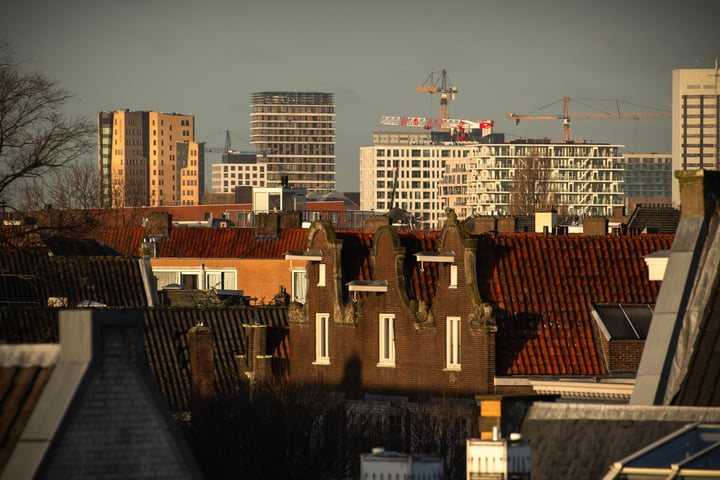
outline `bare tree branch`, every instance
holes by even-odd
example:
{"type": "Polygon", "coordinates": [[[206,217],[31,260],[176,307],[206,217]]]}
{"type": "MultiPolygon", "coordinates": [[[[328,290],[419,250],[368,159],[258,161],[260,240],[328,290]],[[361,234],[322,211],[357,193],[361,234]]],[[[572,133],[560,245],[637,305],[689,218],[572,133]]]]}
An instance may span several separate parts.
{"type": "MultiPolygon", "coordinates": [[[[8,197],[12,187],[16,187],[21,179],[41,177],[54,169],[68,165],[90,153],[93,147],[92,137],[95,127],[82,118],[69,119],[62,115],[62,109],[71,96],[42,74],[21,72],[20,64],[7,44],[0,43],[0,197],[8,197]]],[[[16,208],[17,199],[6,199],[11,207],[16,208]]]]}
{"type": "Polygon", "coordinates": [[[550,175],[549,160],[536,154],[532,154],[526,157],[519,158],[516,166],[514,178],[510,191],[510,213],[514,215],[525,216],[531,216],[535,214],[537,207],[545,205],[551,202],[550,195],[550,175]]]}

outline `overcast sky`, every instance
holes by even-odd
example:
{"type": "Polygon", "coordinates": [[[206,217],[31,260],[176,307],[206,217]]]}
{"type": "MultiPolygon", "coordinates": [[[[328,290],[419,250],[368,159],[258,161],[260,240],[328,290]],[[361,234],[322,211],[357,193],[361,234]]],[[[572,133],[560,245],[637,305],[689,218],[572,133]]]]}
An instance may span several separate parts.
{"type": "MultiPolygon", "coordinates": [[[[570,1],[538,0],[497,1],[311,0],[143,1],[7,0],[0,10],[0,38],[9,42],[27,69],[42,72],[76,96],[67,106],[67,114],[85,116],[95,122],[98,110],[132,109],[195,114],[197,140],[222,148],[229,129],[235,150],[251,150],[249,120],[251,93],[266,90],[317,91],[334,93],[336,106],[336,187],[342,191],[358,191],[359,146],[372,144],[372,131],[388,128],[379,126],[380,115],[439,116],[439,96],[415,91],[433,71],[446,69],[459,94],[449,106],[450,118],[495,121],[495,130],[512,137],[562,137],[562,121],[525,121],[516,126],[505,118],[508,113],[561,114],[563,96],[579,99],[570,103],[571,112],[616,111],[615,100],[637,105],[620,104],[623,112],[670,109],[672,69],[712,66],[720,51],[720,4],[717,0],[663,1],[616,0],[570,1]]],[[[572,125],[573,137],[626,145],[626,151],[671,153],[670,119],[616,120],[576,120],[572,125]]],[[[219,162],[219,155],[208,155],[206,161],[219,162]]]]}

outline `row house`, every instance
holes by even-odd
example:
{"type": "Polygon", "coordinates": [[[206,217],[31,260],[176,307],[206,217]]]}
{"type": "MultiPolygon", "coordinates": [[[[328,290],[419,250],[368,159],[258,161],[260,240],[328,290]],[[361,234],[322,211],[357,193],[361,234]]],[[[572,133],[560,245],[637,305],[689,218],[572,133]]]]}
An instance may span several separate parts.
{"type": "Polygon", "coordinates": [[[440,232],[403,231],[386,224],[360,231],[334,230],[327,222],[315,222],[308,231],[305,251],[287,252],[286,257],[307,264],[307,302],[291,304],[288,311],[291,377],[299,381],[319,383],[353,397],[373,395],[407,396],[422,395],[549,394],[577,398],[601,398],[628,401],[632,391],[632,376],[637,369],[661,281],[649,278],[646,257],[670,249],[674,235],[652,234],[632,236],[531,233],[469,233],[449,209],[447,222],[440,232]]]}
{"type": "Polygon", "coordinates": [[[291,304],[288,314],[292,344],[290,360],[293,378],[306,382],[319,382],[353,396],[374,392],[388,394],[465,394],[493,391],[496,325],[489,306],[479,296],[475,280],[475,246],[453,215],[440,233],[403,233],[388,225],[380,225],[376,232],[336,231],[326,222],[315,222],[308,231],[305,252],[295,252],[298,258],[307,257],[307,298],[305,305],[291,304]]]}

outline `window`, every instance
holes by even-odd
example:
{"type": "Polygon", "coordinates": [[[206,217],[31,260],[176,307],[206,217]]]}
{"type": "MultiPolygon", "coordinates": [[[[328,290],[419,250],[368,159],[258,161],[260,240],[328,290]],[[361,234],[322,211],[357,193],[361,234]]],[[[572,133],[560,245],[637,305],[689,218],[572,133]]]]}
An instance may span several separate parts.
{"type": "Polygon", "coordinates": [[[460,328],[461,324],[460,317],[447,317],[446,359],[447,359],[446,366],[447,370],[460,370],[460,363],[461,341],[460,328]]]}
{"type": "Polygon", "coordinates": [[[292,269],[292,301],[302,303],[304,304],[306,300],[306,271],[303,269],[292,269]]]}
{"type": "Polygon", "coordinates": [[[318,275],[318,282],[317,286],[322,286],[322,287],[326,286],[326,266],[323,262],[319,264],[318,275]]]}
{"type": "Polygon", "coordinates": [[[449,288],[457,288],[457,266],[455,265],[451,265],[450,268],[450,283],[449,288]]]}
{"type": "Polygon", "coordinates": [[[379,318],[379,359],[378,366],[395,366],[395,354],[394,331],[394,314],[381,314],[379,318]]]}
{"type": "Polygon", "coordinates": [[[315,364],[329,364],[330,362],[329,356],[328,341],[329,314],[325,313],[316,313],[316,357],[315,364]]]}

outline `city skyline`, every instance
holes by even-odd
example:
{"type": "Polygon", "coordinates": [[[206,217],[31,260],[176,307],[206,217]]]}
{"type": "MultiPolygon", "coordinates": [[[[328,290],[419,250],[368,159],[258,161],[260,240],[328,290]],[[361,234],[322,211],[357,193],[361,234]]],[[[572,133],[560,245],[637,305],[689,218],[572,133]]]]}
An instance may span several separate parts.
{"type": "MultiPolygon", "coordinates": [[[[250,106],[252,93],[265,90],[316,91],[334,93],[336,108],[336,177],[338,191],[356,191],[359,187],[359,147],[372,145],[372,131],[389,129],[379,125],[380,115],[439,116],[439,96],[415,91],[432,72],[445,68],[459,93],[449,104],[450,118],[495,121],[495,130],[512,137],[562,137],[562,121],[523,121],[517,126],[505,118],[510,113],[561,114],[564,95],[609,112],[616,110],[614,100],[670,110],[672,69],[699,67],[711,68],[720,50],[720,34],[714,26],[716,16],[706,2],[609,2],[585,4],[557,1],[539,3],[527,1],[504,4],[458,1],[447,7],[424,1],[367,2],[357,3],[314,1],[303,3],[272,1],[244,5],[228,2],[87,3],[75,0],[59,3],[45,1],[7,6],[0,20],[1,36],[25,62],[23,69],[40,72],[74,95],[64,112],[92,120],[100,110],[131,109],[193,114],[196,121],[195,140],[211,147],[222,147],[228,129],[235,150],[250,150],[250,106]]],[[[572,135],[594,141],[626,145],[625,151],[671,153],[670,119],[639,120],[580,120],[573,122],[572,135]]],[[[221,161],[218,154],[207,154],[206,165],[221,161]]],[[[623,111],[641,110],[623,103],[623,111]]]]}

